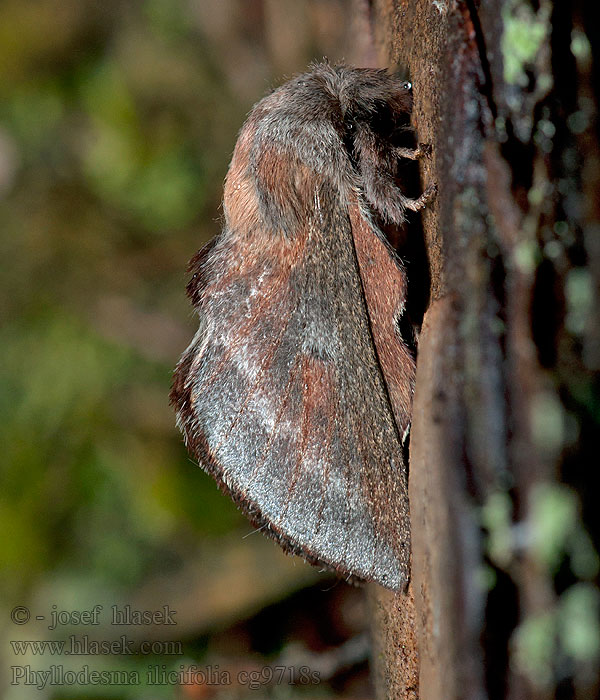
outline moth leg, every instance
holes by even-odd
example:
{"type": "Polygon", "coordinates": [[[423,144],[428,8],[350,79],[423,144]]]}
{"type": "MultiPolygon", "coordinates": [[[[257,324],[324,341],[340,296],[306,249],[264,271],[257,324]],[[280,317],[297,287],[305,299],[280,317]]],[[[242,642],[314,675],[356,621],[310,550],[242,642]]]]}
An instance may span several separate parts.
{"type": "Polygon", "coordinates": [[[431,149],[427,144],[420,144],[417,149],[406,149],[394,148],[390,149],[388,145],[381,142],[377,135],[366,124],[357,124],[354,139],[354,147],[362,179],[365,197],[374,208],[387,221],[397,224],[402,224],[406,219],[405,210],[419,211],[434,197],[437,191],[437,185],[433,184],[426,189],[420,197],[413,199],[406,196],[395,183],[394,179],[395,167],[395,159],[399,153],[406,152],[415,158],[425,154],[431,149]]]}
{"type": "Polygon", "coordinates": [[[409,148],[397,147],[393,149],[393,151],[396,157],[414,160],[430,156],[432,152],[432,148],[430,144],[420,143],[416,149],[409,148]]]}
{"type": "Polygon", "coordinates": [[[435,196],[437,192],[437,184],[434,183],[426,188],[424,192],[419,197],[415,199],[404,198],[403,204],[407,208],[413,211],[418,211],[425,207],[435,196]]]}
{"type": "Polygon", "coordinates": [[[365,124],[357,124],[354,139],[354,149],[362,182],[364,194],[367,200],[384,219],[395,224],[402,224],[405,220],[405,201],[412,201],[403,194],[394,182],[395,158],[395,153],[383,144],[374,132],[365,124]]]}

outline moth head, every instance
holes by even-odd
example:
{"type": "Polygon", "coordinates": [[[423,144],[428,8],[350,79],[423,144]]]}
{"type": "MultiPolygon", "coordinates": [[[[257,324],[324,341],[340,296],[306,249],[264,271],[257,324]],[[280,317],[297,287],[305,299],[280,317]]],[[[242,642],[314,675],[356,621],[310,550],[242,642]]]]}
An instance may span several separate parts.
{"type": "Polygon", "coordinates": [[[290,112],[309,120],[325,119],[340,127],[347,127],[357,121],[370,122],[375,130],[390,130],[394,127],[406,125],[412,108],[412,84],[382,70],[331,65],[324,62],[312,64],[312,70],[297,77],[286,83],[272,94],[265,105],[270,109],[283,107],[290,112]]]}

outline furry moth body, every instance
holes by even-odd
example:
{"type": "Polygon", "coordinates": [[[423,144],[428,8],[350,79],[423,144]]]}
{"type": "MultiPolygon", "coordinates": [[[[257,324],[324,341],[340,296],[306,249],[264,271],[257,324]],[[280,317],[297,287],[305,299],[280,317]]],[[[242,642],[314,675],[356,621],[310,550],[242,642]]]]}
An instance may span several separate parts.
{"type": "Polygon", "coordinates": [[[188,292],[200,317],[200,328],[176,368],[171,397],[188,448],[257,526],[277,540],[288,551],[353,579],[374,580],[391,589],[402,589],[409,577],[410,533],[406,467],[403,460],[402,439],[409,426],[415,367],[413,356],[398,332],[398,318],[404,308],[407,275],[376,225],[376,221],[402,223],[406,209],[420,210],[434,193],[431,187],[418,199],[408,199],[394,183],[399,158],[417,158],[427,150],[394,147],[391,136],[411,109],[410,85],[380,71],[318,64],[258,102],[242,127],[225,183],[224,198],[225,225],[222,233],[193,258],[188,292]]]}

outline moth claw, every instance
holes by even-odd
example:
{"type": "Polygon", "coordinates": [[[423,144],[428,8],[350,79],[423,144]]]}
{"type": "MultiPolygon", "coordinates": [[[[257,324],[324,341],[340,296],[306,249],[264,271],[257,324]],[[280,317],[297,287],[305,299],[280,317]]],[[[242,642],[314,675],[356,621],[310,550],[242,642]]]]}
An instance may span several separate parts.
{"type": "Polygon", "coordinates": [[[432,154],[432,145],[430,144],[423,143],[419,143],[417,151],[420,151],[421,155],[425,157],[430,158],[432,154]]]}
{"type": "Polygon", "coordinates": [[[430,157],[432,152],[432,148],[431,144],[419,143],[417,148],[410,148],[398,147],[394,149],[395,155],[399,158],[403,158],[413,160],[417,160],[423,157],[430,157]]]}
{"type": "Polygon", "coordinates": [[[407,199],[405,203],[405,207],[413,211],[418,211],[425,207],[436,195],[438,191],[437,183],[430,184],[419,197],[415,199],[407,199]]]}

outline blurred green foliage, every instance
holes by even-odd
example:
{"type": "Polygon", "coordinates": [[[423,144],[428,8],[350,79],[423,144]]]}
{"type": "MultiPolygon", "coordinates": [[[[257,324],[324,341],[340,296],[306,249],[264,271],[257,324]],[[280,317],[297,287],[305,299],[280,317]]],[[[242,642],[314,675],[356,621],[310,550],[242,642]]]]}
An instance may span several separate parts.
{"type": "Polygon", "coordinates": [[[0,165],[3,186],[1,252],[4,261],[1,340],[4,360],[0,369],[0,431],[3,446],[0,524],[3,528],[4,594],[24,593],[44,570],[65,566],[85,566],[90,576],[114,585],[135,585],[172,547],[172,538],[224,531],[238,522],[237,512],[217,494],[213,484],[189,464],[166,400],[172,368],[194,326],[184,293],[186,260],[218,229],[215,220],[223,176],[244,108],[235,100],[210,51],[210,41],[190,19],[186,3],[154,1],[134,7],[127,3],[40,2],[3,4],[0,15],[6,41],[0,41],[0,84],[4,98],[0,107],[0,165]],[[114,311],[101,309],[112,296],[126,301],[114,311]]]}

